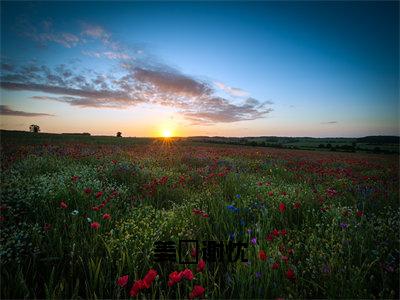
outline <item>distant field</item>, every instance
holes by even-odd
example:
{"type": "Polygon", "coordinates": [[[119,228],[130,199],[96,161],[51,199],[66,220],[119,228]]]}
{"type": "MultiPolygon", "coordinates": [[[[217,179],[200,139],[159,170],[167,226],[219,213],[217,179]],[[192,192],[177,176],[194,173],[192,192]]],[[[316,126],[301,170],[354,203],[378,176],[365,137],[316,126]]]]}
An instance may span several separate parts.
{"type": "MultiPolygon", "coordinates": [[[[399,203],[399,156],[394,154],[351,153],[281,149],[239,144],[237,139],[230,140],[234,145],[211,143],[203,138],[175,139],[160,139],[101,137],[1,131],[1,203],[0,210],[1,246],[0,251],[2,298],[89,298],[185,299],[198,297],[230,299],[325,298],[399,298],[400,214],[399,203]],[[167,258],[163,255],[156,243],[169,241],[176,246],[167,258]],[[184,240],[197,240],[200,244],[187,243],[179,249],[178,244],[184,240]],[[180,263],[180,259],[198,261],[193,264],[180,263]],[[157,253],[169,260],[157,261],[157,253]]],[[[314,141],[303,140],[292,144],[298,144],[315,149],[314,141]]],[[[328,139],[320,143],[334,143],[328,139]]]]}

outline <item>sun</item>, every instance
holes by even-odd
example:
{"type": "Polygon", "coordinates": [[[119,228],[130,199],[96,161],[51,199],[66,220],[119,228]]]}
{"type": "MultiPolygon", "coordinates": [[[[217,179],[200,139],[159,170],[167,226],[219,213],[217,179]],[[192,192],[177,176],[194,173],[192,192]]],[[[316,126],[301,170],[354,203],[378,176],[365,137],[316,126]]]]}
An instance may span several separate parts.
{"type": "Polygon", "coordinates": [[[172,134],[171,130],[167,129],[164,129],[162,133],[162,135],[164,138],[168,138],[172,136],[172,134]]]}

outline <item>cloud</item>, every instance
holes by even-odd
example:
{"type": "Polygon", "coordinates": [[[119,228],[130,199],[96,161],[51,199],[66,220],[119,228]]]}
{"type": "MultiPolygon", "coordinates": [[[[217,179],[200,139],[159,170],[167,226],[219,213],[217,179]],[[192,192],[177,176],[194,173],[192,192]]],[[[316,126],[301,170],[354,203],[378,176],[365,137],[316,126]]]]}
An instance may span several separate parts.
{"type": "Polygon", "coordinates": [[[223,83],[216,81],[214,83],[218,88],[222,90],[226,93],[232,96],[237,97],[245,97],[249,96],[249,93],[239,88],[231,87],[223,83]]]}
{"type": "Polygon", "coordinates": [[[99,52],[91,51],[82,51],[83,54],[89,56],[99,58],[103,58],[103,57],[114,60],[127,60],[132,58],[131,56],[125,53],[121,53],[112,51],[99,52]]]}
{"type": "Polygon", "coordinates": [[[110,59],[117,63],[111,71],[101,74],[94,70],[86,69],[77,65],[69,66],[62,64],[52,68],[34,62],[18,65],[3,63],[0,78],[0,88],[15,91],[31,91],[45,94],[31,97],[39,101],[55,101],[79,107],[90,108],[118,108],[122,109],[144,103],[172,107],[193,124],[200,125],[206,125],[256,119],[264,117],[272,111],[268,106],[273,102],[267,101],[262,102],[251,97],[249,93],[237,87],[231,87],[218,81],[210,82],[182,72],[160,61],[157,57],[138,49],[137,45],[126,47],[113,40],[112,35],[101,26],[84,22],[80,23],[81,30],[76,34],[56,31],[50,21],[43,21],[38,28],[25,20],[23,23],[24,35],[44,45],[51,41],[68,48],[74,47],[78,44],[83,45],[91,41],[101,41],[100,50],[90,47],[94,50],[82,50],[83,54],[93,57],[110,59]],[[226,97],[221,97],[217,95],[220,89],[226,93],[226,97]]]}
{"type": "Polygon", "coordinates": [[[333,124],[337,124],[339,122],[337,121],[330,121],[326,122],[321,122],[321,124],[329,125],[333,124]]]}
{"type": "Polygon", "coordinates": [[[140,68],[134,68],[133,73],[134,78],[138,81],[144,84],[150,84],[157,89],[157,91],[164,93],[171,94],[186,96],[198,96],[207,95],[211,93],[211,88],[205,83],[197,81],[190,77],[186,75],[175,72],[168,71],[164,70],[147,70],[140,68]]]}
{"type": "Polygon", "coordinates": [[[29,112],[19,111],[12,110],[9,106],[5,105],[0,105],[0,115],[14,116],[31,117],[49,116],[53,116],[55,115],[44,113],[33,113],[29,112]]]}
{"type": "Polygon", "coordinates": [[[34,26],[28,19],[24,18],[20,18],[17,24],[16,29],[19,34],[28,38],[38,43],[42,47],[46,47],[49,42],[53,42],[61,45],[67,48],[71,48],[76,46],[82,40],[76,35],[68,32],[58,31],[53,28],[53,23],[47,20],[40,23],[39,26],[34,26]]]}

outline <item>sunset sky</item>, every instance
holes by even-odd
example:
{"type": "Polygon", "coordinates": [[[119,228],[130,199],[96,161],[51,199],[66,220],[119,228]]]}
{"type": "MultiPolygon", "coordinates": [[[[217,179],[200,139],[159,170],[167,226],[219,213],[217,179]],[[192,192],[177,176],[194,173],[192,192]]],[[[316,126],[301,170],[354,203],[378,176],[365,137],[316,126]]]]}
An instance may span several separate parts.
{"type": "Polygon", "coordinates": [[[245,3],[180,2],[176,3],[136,2],[56,2],[7,2],[1,1],[1,129],[28,130],[29,124],[38,124],[43,132],[85,132],[113,135],[120,130],[124,136],[159,136],[166,130],[177,136],[205,135],[234,136],[256,136],[265,135],[331,137],[338,136],[399,135],[399,2],[393,2],[290,2],[281,3],[267,2],[245,3]]]}

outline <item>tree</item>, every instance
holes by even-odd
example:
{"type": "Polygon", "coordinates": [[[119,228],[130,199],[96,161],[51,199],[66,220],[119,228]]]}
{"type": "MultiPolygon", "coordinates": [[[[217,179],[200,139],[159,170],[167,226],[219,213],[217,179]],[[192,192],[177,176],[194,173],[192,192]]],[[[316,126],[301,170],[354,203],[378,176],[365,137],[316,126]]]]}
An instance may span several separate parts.
{"type": "Polygon", "coordinates": [[[36,133],[40,132],[40,127],[37,125],[32,124],[32,126],[31,124],[29,128],[30,132],[32,132],[36,133]]]}
{"type": "Polygon", "coordinates": [[[122,133],[121,132],[117,132],[116,136],[118,137],[122,137],[122,133]]]}

